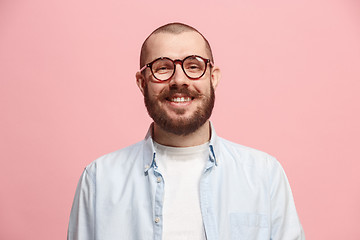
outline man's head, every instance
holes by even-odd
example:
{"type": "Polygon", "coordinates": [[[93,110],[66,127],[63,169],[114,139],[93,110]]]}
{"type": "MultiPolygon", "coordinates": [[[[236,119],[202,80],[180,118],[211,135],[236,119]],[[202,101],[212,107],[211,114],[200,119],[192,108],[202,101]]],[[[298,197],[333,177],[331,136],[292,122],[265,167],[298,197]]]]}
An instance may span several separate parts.
{"type": "MultiPolygon", "coordinates": [[[[178,23],[172,23],[161,27],[154,31],[145,41],[142,47],[140,61],[140,67],[144,69],[136,74],[137,83],[144,96],[144,100],[149,114],[153,119],[156,125],[165,131],[178,135],[187,135],[194,132],[205,123],[207,122],[211,114],[214,104],[215,97],[214,92],[220,77],[220,71],[217,67],[213,66],[213,58],[210,46],[205,38],[195,29],[189,26],[178,23]],[[196,65],[191,64],[184,64],[180,61],[176,61],[165,67],[174,69],[174,73],[168,80],[160,81],[155,78],[154,71],[158,71],[154,66],[145,66],[158,58],[165,57],[173,60],[183,60],[187,57],[193,55],[199,56],[199,60],[205,59],[202,63],[204,74],[198,79],[191,79],[184,72],[190,73],[196,69],[196,65]],[[208,63],[206,59],[211,59],[208,63]]],[[[165,71],[162,65],[159,71],[165,71]]]]}
{"type": "Polygon", "coordinates": [[[181,23],[169,23],[158,28],[151,33],[145,40],[142,45],[140,55],[140,68],[141,68],[147,63],[146,59],[147,53],[147,46],[148,40],[152,35],[160,33],[167,33],[176,35],[185,32],[195,32],[197,33],[203,38],[205,45],[206,50],[208,54],[210,60],[214,63],[214,60],[211,48],[209,43],[207,39],[196,29],[188,25],[181,23]]]}

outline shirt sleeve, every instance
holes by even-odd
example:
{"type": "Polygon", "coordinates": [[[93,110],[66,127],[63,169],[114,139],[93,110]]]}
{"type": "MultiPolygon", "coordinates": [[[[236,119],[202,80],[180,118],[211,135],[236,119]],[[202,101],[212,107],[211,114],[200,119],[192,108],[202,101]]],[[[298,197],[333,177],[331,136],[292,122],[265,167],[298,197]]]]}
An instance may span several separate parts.
{"type": "Polygon", "coordinates": [[[288,180],[284,171],[279,162],[275,160],[275,163],[271,173],[270,180],[271,186],[270,190],[271,216],[271,240],[305,240],[304,232],[297,214],[294,201],[288,180]]]}
{"type": "Polygon", "coordinates": [[[95,240],[95,179],[91,175],[86,168],[83,172],[78,184],[77,187],[72,207],[70,215],[67,238],[69,240],[95,240]]]}

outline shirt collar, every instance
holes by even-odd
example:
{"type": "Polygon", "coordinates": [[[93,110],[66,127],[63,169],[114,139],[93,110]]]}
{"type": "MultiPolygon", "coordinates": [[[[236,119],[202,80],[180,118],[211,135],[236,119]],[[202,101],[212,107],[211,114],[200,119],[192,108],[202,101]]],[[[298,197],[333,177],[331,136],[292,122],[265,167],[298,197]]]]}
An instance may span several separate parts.
{"type": "MultiPolygon", "coordinates": [[[[156,170],[157,166],[155,159],[156,153],[153,140],[152,138],[153,126],[154,123],[152,123],[149,128],[144,140],[144,149],[143,153],[144,167],[144,172],[147,172],[150,168],[154,167],[156,170]]],[[[209,160],[212,164],[213,165],[217,166],[218,164],[218,158],[217,160],[218,152],[218,137],[213,126],[211,122],[210,123],[211,135],[209,143],[209,160]]]]}

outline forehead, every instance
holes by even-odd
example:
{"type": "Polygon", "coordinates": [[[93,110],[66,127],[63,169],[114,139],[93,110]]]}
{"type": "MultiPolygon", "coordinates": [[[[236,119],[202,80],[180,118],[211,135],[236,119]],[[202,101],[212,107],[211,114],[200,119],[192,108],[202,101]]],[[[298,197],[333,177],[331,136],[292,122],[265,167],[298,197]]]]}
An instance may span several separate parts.
{"type": "Polygon", "coordinates": [[[167,33],[158,33],[153,35],[148,39],[146,49],[146,62],[149,62],[159,57],[168,57],[172,59],[182,59],[190,55],[198,55],[206,58],[210,57],[206,50],[205,42],[201,35],[196,32],[189,31],[187,32],[183,32],[179,34],[167,33]]]}

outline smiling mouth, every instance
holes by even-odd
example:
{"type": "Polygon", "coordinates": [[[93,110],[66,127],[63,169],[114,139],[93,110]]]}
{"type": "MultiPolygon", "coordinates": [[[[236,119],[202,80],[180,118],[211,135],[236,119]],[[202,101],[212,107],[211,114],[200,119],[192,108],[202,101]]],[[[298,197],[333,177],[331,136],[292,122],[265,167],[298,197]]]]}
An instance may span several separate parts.
{"type": "Polygon", "coordinates": [[[166,98],[166,100],[171,102],[178,103],[184,103],[192,101],[195,98],[193,97],[172,97],[170,98],[166,98]]]}

